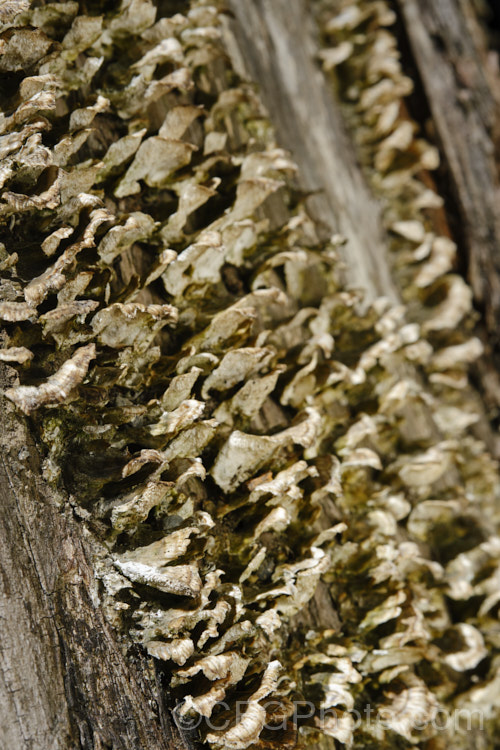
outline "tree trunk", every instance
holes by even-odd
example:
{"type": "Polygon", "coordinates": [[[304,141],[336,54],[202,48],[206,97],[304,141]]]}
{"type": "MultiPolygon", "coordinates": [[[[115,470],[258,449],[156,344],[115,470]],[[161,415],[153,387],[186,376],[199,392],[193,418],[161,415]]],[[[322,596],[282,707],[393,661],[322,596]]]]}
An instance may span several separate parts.
{"type": "Polygon", "coordinates": [[[499,741],[498,535],[500,489],[497,459],[499,273],[498,64],[477,11],[464,1],[235,0],[218,9],[199,0],[48,3],[13,0],[0,6],[0,206],[2,457],[0,739],[8,750],[247,748],[350,747],[494,748],[499,741]]]}
{"type": "MultiPolygon", "coordinates": [[[[184,748],[188,746],[177,733],[162,705],[162,677],[131,643],[123,647],[106,621],[101,610],[94,572],[91,566],[92,540],[86,540],[69,507],[64,508],[41,478],[39,453],[28,430],[11,405],[6,403],[1,437],[3,518],[1,545],[2,577],[2,687],[0,709],[3,746],[7,748],[49,748],[65,750],[69,748],[184,748]]],[[[3,365],[3,387],[10,384],[3,365]]]]}

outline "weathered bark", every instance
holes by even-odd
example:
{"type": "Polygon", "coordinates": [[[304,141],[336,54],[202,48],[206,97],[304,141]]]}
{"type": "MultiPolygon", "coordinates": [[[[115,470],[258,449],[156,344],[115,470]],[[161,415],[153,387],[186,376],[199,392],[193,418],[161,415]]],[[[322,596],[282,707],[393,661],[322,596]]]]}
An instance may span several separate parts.
{"type": "MultiPolygon", "coordinates": [[[[84,485],[85,472],[98,485],[100,466],[92,473],[102,455],[98,436],[89,456],[77,454],[86,443],[77,441],[73,424],[67,435],[68,451],[61,447],[53,453],[62,461],[63,480],[57,488],[42,475],[41,460],[47,456],[47,447],[42,447],[43,420],[32,423],[18,413],[10,401],[2,398],[0,491],[3,499],[3,524],[0,530],[0,620],[3,628],[0,649],[0,744],[11,750],[183,750],[196,744],[192,737],[186,738],[176,727],[171,712],[178,697],[168,686],[172,662],[165,658],[167,666],[150,657],[125,633],[109,624],[104,612],[102,586],[96,581],[96,566],[119,535],[109,531],[109,516],[114,508],[108,486],[104,498],[84,485]],[[97,520],[90,515],[100,502],[104,510],[97,520]]],[[[305,203],[315,223],[316,239],[326,243],[332,234],[343,234],[348,243],[341,249],[345,270],[340,276],[352,287],[364,288],[368,302],[383,296],[397,303],[402,297],[388,254],[388,232],[383,223],[381,197],[372,193],[338,100],[316,62],[320,49],[319,33],[309,4],[300,0],[230,0],[231,15],[224,25],[224,45],[236,71],[257,84],[275,131],[277,144],[290,150],[299,168],[294,188],[310,194],[305,203]]],[[[434,3],[417,0],[397,0],[399,12],[423,86],[422,91],[432,117],[432,124],[451,182],[452,205],[460,210],[450,223],[460,248],[466,248],[470,281],[491,336],[500,316],[500,264],[497,257],[500,238],[498,211],[498,172],[493,145],[497,107],[491,81],[484,71],[485,55],[481,39],[474,34],[467,4],[452,0],[434,3]]],[[[175,352],[168,350],[166,369],[172,359],[188,356],[188,347],[216,312],[256,290],[249,283],[269,258],[264,254],[241,269],[233,258],[224,269],[224,283],[214,287],[221,296],[205,310],[199,299],[183,308],[183,336],[175,352]]],[[[299,613],[291,615],[287,632],[293,661],[300,662],[301,634],[295,644],[294,636],[314,628],[340,634],[343,626],[338,610],[350,593],[348,589],[341,604],[335,600],[331,578],[319,581],[316,591],[299,613]]],[[[436,427],[430,400],[417,401],[410,392],[398,415],[398,450],[421,451],[442,440],[441,428],[436,427]]],[[[107,204],[121,219],[134,211],[155,212],[155,220],[162,221],[175,203],[167,189],[146,195],[129,190],[117,199],[107,184],[103,191],[107,204]],[[157,197],[162,210],[152,206],[157,197]]],[[[291,400],[278,402],[277,398],[246,428],[252,434],[275,436],[292,424],[300,426],[304,411],[291,400]]],[[[117,299],[128,302],[139,275],[146,276],[153,251],[134,244],[115,265],[117,299]]],[[[370,534],[370,515],[357,517],[357,496],[365,499],[364,471],[379,470],[371,448],[371,457],[356,457],[363,469],[352,469],[351,507],[346,511],[354,530],[353,545],[370,534]]],[[[213,472],[205,496],[194,478],[188,489],[206,516],[216,506],[220,496],[227,496],[238,513],[240,488],[226,477],[221,479],[213,472]]],[[[358,416],[371,419],[375,397],[370,391],[349,401],[326,404],[335,427],[358,416]]],[[[300,523],[309,534],[331,529],[343,517],[334,502],[322,496],[317,504],[321,511],[318,518],[308,506],[300,523]]],[[[101,376],[82,395],[70,417],[99,405],[100,389],[116,362],[110,360],[112,346],[105,338],[101,376]]],[[[289,208],[279,196],[258,207],[259,217],[269,221],[269,237],[279,251],[279,231],[289,208]]],[[[201,98],[207,109],[223,88],[227,71],[219,60],[207,64],[201,98]]],[[[338,333],[341,366],[347,371],[358,354],[376,338],[360,318],[356,323],[361,343],[349,341],[342,353],[342,329],[338,333]]],[[[137,116],[132,133],[144,124],[155,134],[171,104],[170,90],[137,116]]],[[[119,131],[117,115],[102,120],[101,144],[98,138],[83,148],[84,159],[102,156],[119,131]]],[[[110,461],[109,474],[122,493],[130,454],[127,448],[118,459],[114,444],[102,449],[103,461],[110,461]]],[[[490,404],[467,392],[468,403],[474,403],[477,418],[476,431],[494,452],[495,446],[485,414],[490,404]]],[[[131,389],[138,409],[150,404],[166,386],[161,378],[152,393],[132,379],[131,389]]],[[[480,518],[483,499],[470,513],[472,534],[487,540],[487,527],[496,525],[498,518],[480,518]]],[[[444,505],[462,481],[454,467],[438,478],[437,497],[443,488],[444,505]]],[[[322,455],[307,480],[320,495],[331,467],[322,455]]],[[[302,307],[311,309],[322,304],[305,282],[306,290],[292,300],[290,318],[302,307]]],[[[44,338],[40,351],[46,377],[48,361],[52,374],[61,367],[61,340],[45,360],[49,346],[44,338]]],[[[418,361],[397,363],[401,381],[423,383],[418,361]]],[[[229,186],[223,185],[214,220],[232,203],[236,177],[231,176],[229,186]]],[[[288,463],[303,459],[309,444],[294,440],[286,446],[288,463]]],[[[259,748],[292,747],[296,740],[296,726],[288,736],[262,741],[259,748]]],[[[334,726],[331,734],[308,743],[310,747],[332,750],[343,735],[336,735],[334,726]]],[[[141,302],[158,305],[167,301],[156,286],[141,291],[141,302]]],[[[258,469],[244,478],[249,492],[270,478],[258,469]]],[[[14,371],[2,364],[0,387],[3,391],[16,384],[14,371]]],[[[148,536],[131,536],[134,548],[158,540],[159,526],[148,536]]],[[[235,153],[241,148],[239,123],[227,126],[235,153]]],[[[359,600],[371,601],[371,590],[353,588],[353,613],[359,600]]],[[[226,444],[230,427],[210,449],[209,462],[226,444]]],[[[461,740],[461,748],[477,746],[484,736],[479,732],[461,740]]],[[[211,409],[227,395],[222,386],[217,395],[203,396],[211,409]]],[[[418,549],[432,561],[439,557],[427,540],[418,549]]],[[[322,266],[311,265],[309,285],[319,284],[322,266]]],[[[35,411],[27,396],[17,397],[16,403],[28,412],[35,411]]],[[[14,343],[31,345],[28,332],[20,329],[14,343]]],[[[402,526],[393,533],[399,542],[412,538],[402,526]]],[[[178,3],[160,4],[165,16],[178,9],[178,3]]],[[[295,360],[298,343],[294,352],[280,352],[281,361],[295,360]]],[[[191,135],[201,148],[204,140],[193,124],[191,135]]],[[[9,207],[23,203],[12,188],[9,207]]],[[[327,368],[328,355],[317,352],[321,367],[327,368]]],[[[495,718],[484,742],[493,742],[495,718]]],[[[223,530],[229,536],[237,524],[233,519],[223,530]]],[[[170,239],[180,253],[184,249],[183,240],[170,239]]],[[[415,492],[414,503],[433,502],[415,492]]],[[[243,346],[256,348],[255,340],[242,338],[243,346]]],[[[151,453],[158,452],[153,441],[143,443],[151,453]]],[[[261,577],[267,587],[272,575],[264,570],[261,577]]],[[[270,530],[266,544],[279,546],[270,530]]],[[[31,277],[28,269],[22,268],[22,282],[31,277]]],[[[358,586],[358,570],[352,575],[352,587],[358,586]]],[[[394,747],[406,741],[390,735],[394,747]]],[[[110,290],[101,293],[105,310],[110,290]]],[[[6,90],[13,86],[14,76],[6,79],[6,90]]],[[[464,677],[460,691],[472,687],[464,677]]],[[[431,746],[440,750],[443,742],[438,738],[431,746]]],[[[298,370],[291,369],[285,389],[298,370]]],[[[92,257],[87,266],[97,268],[97,260],[92,257]]],[[[325,290],[332,281],[325,270],[325,290]]],[[[459,451],[461,447],[445,445],[445,450],[459,451]]],[[[352,391],[366,387],[353,381],[352,391]]],[[[159,318],[152,316],[147,325],[154,326],[159,318]]],[[[286,559],[280,547],[275,559],[286,559]]],[[[465,509],[459,521],[469,520],[465,509]]],[[[135,579],[140,592],[144,581],[135,579]]],[[[17,220],[13,209],[12,231],[17,220]]],[[[83,211],[82,226],[89,218],[83,211]]],[[[48,221],[48,209],[40,221],[48,221]]],[[[158,188],[152,178],[149,188],[158,188]]],[[[421,747],[432,747],[422,739],[421,747]]],[[[188,395],[191,406],[196,397],[188,395]]],[[[346,606],[347,620],[352,611],[346,606]]]]}
{"type": "Polygon", "coordinates": [[[476,305],[481,312],[480,328],[485,348],[485,355],[478,364],[479,379],[491,414],[496,417],[500,402],[499,366],[500,274],[500,214],[500,80],[498,74],[498,60],[489,50],[486,36],[470,3],[462,0],[447,0],[438,3],[409,0],[398,0],[397,5],[409,43],[410,65],[416,67],[421,82],[420,101],[424,101],[430,115],[430,128],[442,154],[441,187],[447,198],[449,219],[459,248],[462,267],[474,292],[476,305]]]}
{"type": "MultiPolygon", "coordinates": [[[[19,416],[8,402],[4,402],[0,440],[0,489],[2,500],[2,523],[0,527],[0,564],[1,578],[0,601],[1,640],[0,657],[0,735],[2,746],[11,750],[131,749],[180,750],[188,747],[165,710],[161,675],[136,647],[120,640],[107,623],[102,612],[92,563],[92,549],[69,505],[62,506],[41,477],[40,458],[25,418],[19,416]]],[[[12,384],[13,371],[1,363],[2,388],[12,384]]]]}
{"type": "Polygon", "coordinates": [[[318,52],[318,32],[312,13],[303,0],[291,3],[286,0],[243,2],[232,0],[230,6],[235,16],[230,28],[233,36],[229,48],[243,75],[257,83],[277,135],[278,142],[292,153],[299,168],[298,177],[300,189],[314,194],[307,201],[308,209],[326,237],[338,232],[347,240],[344,253],[347,279],[352,286],[362,288],[371,300],[383,294],[395,302],[399,297],[390,273],[384,233],[380,219],[380,209],[370,192],[357,164],[354,148],[341,114],[324,77],[317,64],[318,52]]]}
{"type": "Polygon", "coordinates": [[[500,239],[498,148],[499,131],[500,93],[497,73],[488,60],[488,50],[479,28],[470,3],[453,0],[435,3],[425,1],[401,0],[398,5],[423,88],[423,94],[431,115],[432,129],[444,157],[452,202],[450,208],[459,214],[453,218],[453,226],[467,263],[467,273],[478,303],[484,311],[484,319],[492,342],[496,344],[500,314],[500,271],[498,250],[500,239]]]}

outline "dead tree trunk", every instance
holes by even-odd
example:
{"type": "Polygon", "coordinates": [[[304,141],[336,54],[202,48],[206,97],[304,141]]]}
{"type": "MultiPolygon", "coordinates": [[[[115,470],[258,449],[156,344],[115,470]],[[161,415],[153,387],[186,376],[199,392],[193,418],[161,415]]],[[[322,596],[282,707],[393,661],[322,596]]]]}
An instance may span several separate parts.
{"type": "MultiPolygon", "coordinates": [[[[1,484],[3,515],[1,546],[2,576],[2,643],[0,721],[2,743],[5,748],[50,748],[64,750],[71,748],[182,748],[187,746],[176,732],[162,703],[162,677],[132,644],[121,644],[103,616],[92,565],[92,542],[85,539],[70,507],[64,507],[42,480],[39,453],[24,421],[7,402],[4,407],[1,443],[2,463],[1,484]]],[[[9,385],[4,366],[2,387],[9,385]]]]}
{"type": "Polygon", "coordinates": [[[48,3],[13,0],[0,5],[0,286],[2,424],[0,438],[3,523],[0,533],[0,745],[11,750],[177,750],[199,746],[215,748],[344,747],[494,748],[500,734],[498,613],[499,523],[497,326],[500,311],[498,130],[499,66],[476,11],[465,1],[232,0],[219,9],[198,0],[48,3]],[[437,723],[438,712],[463,712],[470,726],[437,723]],[[472,364],[477,390],[466,379],[472,364]]]}

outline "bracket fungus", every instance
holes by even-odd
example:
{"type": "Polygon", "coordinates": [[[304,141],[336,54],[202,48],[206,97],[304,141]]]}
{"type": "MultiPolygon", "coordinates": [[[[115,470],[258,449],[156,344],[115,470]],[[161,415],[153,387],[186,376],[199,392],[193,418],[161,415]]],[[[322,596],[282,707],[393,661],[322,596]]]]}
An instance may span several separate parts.
{"type": "MultiPolygon", "coordinates": [[[[454,245],[431,226],[422,208],[439,200],[418,177],[436,164],[436,154],[399,106],[412,87],[400,65],[391,9],[383,0],[313,0],[326,46],[320,57],[328,76],[335,76],[349,120],[361,134],[360,152],[380,200],[404,305],[364,304],[358,292],[344,287],[334,245],[320,239],[302,201],[293,194],[293,162],[278,146],[255,89],[236,75],[224,44],[224,10],[199,0],[184,3],[182,13],[163,17],[152,0],[112,0],[99,15],[88,15],[82,2],[31,6],[23,1],[4,3],[0,15],[5,33],[1,70],[25,79],[4,102],[0,123],[1,316],[5,331],[0,358],[18,369],[19,384],[4,393],[29,417],[44,451],[44,473],[97,523],[82,522],[101,545],[96,566],[104,609],[114,625],[172,671],[171,697],[188,715],[217,716],[226,705],[230,720],[225,730],[199,729],[212,748],[286,747],[282,728],[269,744],[258,744],[277,702],[311,701],[319,711],[294,727],[303,738],[328,736],[344,746],[410,747],[433,738],[435,712],[469,704],[489,707],[489,737],[499,730],[498,702],[490,701],[500,681],[498,625],[500,550],[497,538],[499,487],[497,465],[472,428],[483,416],[465,371],[481,349],[470,333],[471,290],[451,269],[454,245]],[[355,724],[349,712],[370,704],[382,722],[355,724]],[[237,701],[246,701],[245,711],[237,717],[237,701]]],[[[467,748],[462,729],[455,728],[450,747],[467,748]]]]}

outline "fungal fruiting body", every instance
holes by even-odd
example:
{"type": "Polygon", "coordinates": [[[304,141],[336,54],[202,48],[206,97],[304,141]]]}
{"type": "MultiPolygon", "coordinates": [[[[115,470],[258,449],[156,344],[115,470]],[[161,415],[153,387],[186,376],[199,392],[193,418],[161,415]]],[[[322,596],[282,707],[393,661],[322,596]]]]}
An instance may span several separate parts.
{"type": "MultiPolygon", "coordinates": [[[[5,31],[0,71],[19,77],[19,88],[7,96],[0,121],[2,318],[6,334],[0,358],[18,367],[20,383],[4,394],[29,416],[45,452],[44,477],[90,513],[101,552],[95,559],[106,614],[125,639],[132,638],[172,669],[171,700],[181,716],[201,716],[200,735],[212,746],[241,750],[261,741],[270,725],[275,747],[317,737],[344,745],[422,746],[441,731],[434,720],[439,712],[482,707],[487,739],[497,732],[499,560],[497,466],[473,428],[484,417],[465,366],[480,354],[480,344],[469,334],[470,289],[450,268],[453,243],[424,225],[419,211],[440,199],[409,179],[406,193],[391,187],[404,178],[390,170],[396,154],[411,152],[413,171],[434,165],[435,150],[414,140],[415,127],[399,121],[399,100],[410,88],[397,67],[396,43],[385,27],[391,14],[384,2],[321,3],[320,19],[337,44],[323,55],[325,67],[368,64],[356,52],[364,43],[377,46],[364,91],[358,90],[363,134],[370,133],[378,145],[371,153],[395,249],[414,260],[411,276],[396,273],[407,307],[380,299],[366,306],[360,293],[344,287],[334,245],[320,241],[305,208],[293,198],[291,158],[278,147],[254,87],[237,79],[224,46],[224,22],[217,7],[193,0],[182,13],[161,17],[151,0],[125,0],[91,16],[76,2],[31,7],[10,2],[0,16],[5,31]],[[299,721],[294,708],[302,700],[315,708],[299,721]]],[[[469,747],[462,726],[446,728],[454,748],[469,747]]]]}

